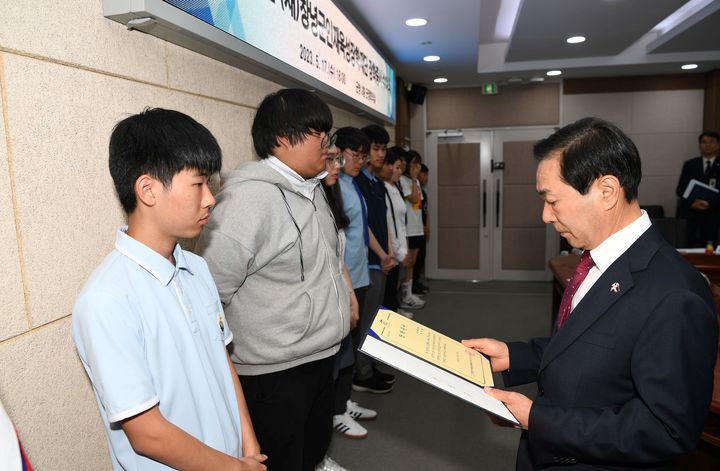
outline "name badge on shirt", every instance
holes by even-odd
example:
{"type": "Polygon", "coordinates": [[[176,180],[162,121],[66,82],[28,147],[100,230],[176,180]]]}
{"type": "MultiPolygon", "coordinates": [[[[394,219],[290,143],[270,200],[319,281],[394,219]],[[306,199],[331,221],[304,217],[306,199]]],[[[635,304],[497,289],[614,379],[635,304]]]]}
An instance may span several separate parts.
{"type": "Polygon", "coordinates": [[[716,185],[717,181],[716,178],[713,178],[709,179],[709,186],[716,188],[718,186],[716,185]]]}

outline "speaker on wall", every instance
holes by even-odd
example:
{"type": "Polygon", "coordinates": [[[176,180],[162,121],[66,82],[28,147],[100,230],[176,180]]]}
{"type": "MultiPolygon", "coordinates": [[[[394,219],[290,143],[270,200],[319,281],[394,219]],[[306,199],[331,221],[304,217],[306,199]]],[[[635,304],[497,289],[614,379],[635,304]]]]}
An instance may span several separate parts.
{"type": "Polygon", "coordinates": [[[427,88],[423,86],[415,84],[413,84],[409,90],[408,95],[408,101],[415,104],[422,105],[427,91],[427,88]]]}

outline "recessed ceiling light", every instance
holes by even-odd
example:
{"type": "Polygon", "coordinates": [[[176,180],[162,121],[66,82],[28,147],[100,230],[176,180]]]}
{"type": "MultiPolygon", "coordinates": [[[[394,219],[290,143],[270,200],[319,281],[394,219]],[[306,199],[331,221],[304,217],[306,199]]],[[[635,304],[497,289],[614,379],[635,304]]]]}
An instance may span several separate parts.
{"type": "Polygon", "coordinates": [[[558,76],[562,74],[563,73],[559,70],[551,70],[545,73],[547,74],[545,75],[550,76],[558,76]]]}
{"type": "Polygon", "coordinates": [[[696,64],[686,64],[681,66],[681,69],[686,70],[692,70],[698,68],[698,65],[696,64]]]}
{"type": "Polygon", "coordinates": [[[566,42],[570,44],[575,44],[585,42],[586,38],[583,36],[573,36],[566,39],[566,42]]]}
{"type": "Polygon", "coordinates": [[[440,78],[436,78],[433,80],[435,84],[436,83],[441,84],[439,83],[444,83],[448,82],[448,79],[443,77],[438,77],[440,78]]]}
{"type": "Polygon", "coordinates": [[[423,26],[427,24],[429,20],[422,18],[412,18],[407,20],[406,19],[405,23],[407,26],[416,27],[423,26]]]}
{"type": "Polygon", "coordinates": [[[543,82],[545,80],[544,77],[538,76],[534,76],[530,78],[529,81],[533,83],[543,82]]]}
{"type": "Polygon", "coordinates": [[[511,84],[516,83],[522,83],[522,79],[518,77],[512,77],[507,80],[507,83],[511,84]]]}
{"type": "Polygon", "coordinates": [[[423,61],[428,62],[435,62],[440,60],[440,56],[434,55],[423,56],[423,61]]]}

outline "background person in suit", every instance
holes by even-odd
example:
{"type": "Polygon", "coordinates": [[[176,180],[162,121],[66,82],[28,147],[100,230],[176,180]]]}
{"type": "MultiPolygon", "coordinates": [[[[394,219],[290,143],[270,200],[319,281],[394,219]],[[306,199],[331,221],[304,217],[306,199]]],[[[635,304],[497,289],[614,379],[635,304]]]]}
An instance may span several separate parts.
{"type": "Polygon", "coordinates": [[[720,136],[717,132],[705,131],[698,138],[701,156],[685,161],[681,173],[676,191],[678,198],[677,217],[687,219],[687,241],[689,247],[705,247],[708,241],[712,241],[715,247],[718,243],[718,234],[720,230],[720,204],[713,204],[703,199],[686,200],[682,196],[691,179],[695,179],[716,188],[720,188],[720,159],[716,158],[720,149],[720,136]]]}
{"type": "Polygon", "coordinates": [[[537,381],[538,391],[534,400],[515,392],[488,389],[488,394],[504,402],[523,427],[517,458],[517,470],[548,469],[583,469],[672,469],[671,460],[695,447],[705,422],[712,391],[713,371],[717,346],[717,322],[709,287],[701,275],[664,240],[638,205],[637,190],[641,175],[640,157],[633,142],[615,125],[593,118],[586,118],[565,127],[535,145],[534,151],[539,163],[537,171],[537,190],[544,200],[543,217],[574,247],[585,250],[577,270],[568,284],[552,336],[523,343],[505,343],[492,339],[476,339],[463,342],[491,357],[493,371],[502,371],[507,387],[537,381]]]}

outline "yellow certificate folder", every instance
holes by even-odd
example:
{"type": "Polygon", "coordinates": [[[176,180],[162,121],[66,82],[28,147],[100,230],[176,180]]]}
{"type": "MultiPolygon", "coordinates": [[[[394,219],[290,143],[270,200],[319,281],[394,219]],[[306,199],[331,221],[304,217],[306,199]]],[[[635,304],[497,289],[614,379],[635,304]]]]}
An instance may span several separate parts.
{"type": "Polygon", "coordinates": [[[453,339],[392,311],[381,308],[377,313],[371,326],[360,347],[360,351],[376,359],[431,385],[478,406],[515,424],[519,423],[501,402],[485,394],[483,386],[493,386],[493,381],[490,361],[485,356],[453,339]]]}

